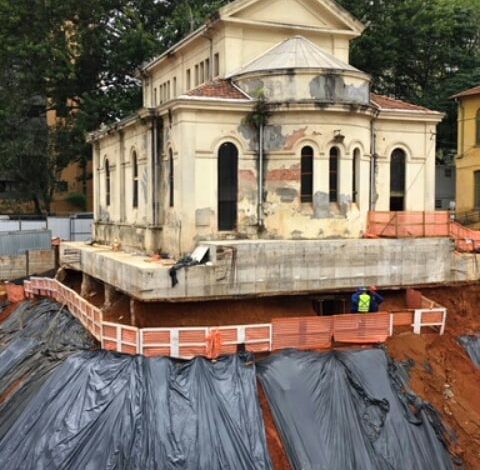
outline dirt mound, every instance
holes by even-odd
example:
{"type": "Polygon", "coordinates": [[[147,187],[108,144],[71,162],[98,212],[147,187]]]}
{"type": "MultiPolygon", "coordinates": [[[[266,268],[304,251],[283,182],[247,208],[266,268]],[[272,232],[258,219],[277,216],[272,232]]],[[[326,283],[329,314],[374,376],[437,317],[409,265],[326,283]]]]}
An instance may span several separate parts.
{"type": "Polygon", "coordinates": [[[480,286],[470,286],[423,290],[424,295],[448,308],[448,317],[446,334],[441,337],[435,334],[418,336],[408,333],[397,336],[389,340],[387,346],[390,353],[395,360],[413,360],[415,364],[411,371],[411,384],[414,391],[435,406],[440,412],[445,422],[457,435],[457,442],[452,443],[452,450],[463,459],[468,469],[479,469],[480,453],[480,400],[477,399],[480,382],[480,370],[476,368],[457,340],[461,336],[480,332],[480,317],[478,310],[480,299],[480,286]]]}

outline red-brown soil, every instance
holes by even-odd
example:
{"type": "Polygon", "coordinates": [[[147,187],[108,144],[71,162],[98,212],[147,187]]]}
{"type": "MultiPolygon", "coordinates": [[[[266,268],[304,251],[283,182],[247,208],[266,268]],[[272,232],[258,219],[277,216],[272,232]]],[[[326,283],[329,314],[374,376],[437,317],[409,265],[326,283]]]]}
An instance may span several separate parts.
{"type": "Polygon", "coordinates": [[[204,326],[233,325],[268,323],[274,318],[279,318],[316,315],[312,305],[312,300],[307,297],[293,296],[291,297],[265,298],[242,300],[215,301],[190,303],[174,303],[136,304],[136,325],[140,327],[171,327],[204,326]]]}
{"type": "Polygon", "coordinates": [[[282,443],[281,438],[275,424],[271,410],[262,385],[258,382],[258,389],[260,404],[262,408],[267,440],[267,443],[273,465],[275,470],[293,470],[291,466],[287,455],[282,443]]]}
{"type": "Polygon", "coordinates": [[[480,314],[479,310],[480,294],[480,286],[468,286],[422,290],[424,295],[448,308],[448,317],[446,333],[443,337],[436,334],[427,334],[420,336],[406,333],[393,337],[387,344],[388,349],[395,360],[413,359],[416,365],[412,370],[411,387],[419,396],[433,404],[441,414],[444,421],[456,434],[458,438],[456,443],[452,443],[452,451],[463,459],[468,469],[475,470],[480,468],[480,401],[479,397],[480,381],[480,370],[475,367],[464,350],[458,343],[458,336],[480,332],[480,314]]]}

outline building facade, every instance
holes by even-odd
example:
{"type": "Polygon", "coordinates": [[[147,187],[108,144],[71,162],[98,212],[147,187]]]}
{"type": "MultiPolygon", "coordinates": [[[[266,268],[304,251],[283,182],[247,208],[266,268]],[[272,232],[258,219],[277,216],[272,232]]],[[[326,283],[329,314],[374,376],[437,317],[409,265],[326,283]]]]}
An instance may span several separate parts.
{"type": "Polygon", "coordinates": [[[456,161],[457,185],[456,198],[457,212],[462,213],[480,210],[480,85],[471,89],[462,92],[454,96],[458,103],[458,149],[456,161]]]}
{"type": "Polygon", "coordinates": [[[304,240],[360,237],[366,231],[368,211],[432,211],[435,207],[435,165],[436,127],[443,115],[428,109],[370,93],[370,76],[349,65],[349,42],[362,34],[364,26],[331,0],[237,0],[222,8],[213,20],[143,67],[140,74],[143,84],[144,107],[134,116],[90,135],[93,146],[95,241],[108,245],[118,240],[126,251],[154,252],[161,251],[178,256],[190,252],[202,241],[242,239],[304,240]]]}

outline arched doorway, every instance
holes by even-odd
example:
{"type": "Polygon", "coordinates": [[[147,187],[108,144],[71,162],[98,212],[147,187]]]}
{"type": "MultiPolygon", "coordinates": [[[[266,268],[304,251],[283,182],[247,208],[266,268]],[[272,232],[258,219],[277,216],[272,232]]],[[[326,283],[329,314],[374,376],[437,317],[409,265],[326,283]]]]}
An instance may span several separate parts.
{"type": "Polygon", "coordinates": [[[236,230],[237,226],[238,178],[238,151],[235,145],[229,142],[221,144],[218,154],[218,231],[231,231],[236,230]]]}
{"type": "Polygon", "coordinates": [[[390,175],[390,211],[405,211],[406,175],[406,154],[404,150],[396,148],[391,154],[390,175]]]}

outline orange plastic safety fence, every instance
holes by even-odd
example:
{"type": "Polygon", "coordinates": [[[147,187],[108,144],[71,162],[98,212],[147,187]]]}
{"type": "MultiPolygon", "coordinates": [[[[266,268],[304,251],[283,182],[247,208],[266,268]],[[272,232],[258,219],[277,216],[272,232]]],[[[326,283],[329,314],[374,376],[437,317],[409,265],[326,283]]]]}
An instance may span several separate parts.
{"type": "Polygon", "coordinates": [[[368,222],[368,234],[379,237],[392,238],[412,238],[435,237],[450,237],[450,232],[449,228],[450,222],[450,214],[447,212],[370,212],[368,222]]]}
{"type": "Polygon", "coordinates": [[[413,311],[398,312],[392,313],[393,321],[393,325],[394,327],[401,326],[407,326],[411,327],[413,325],[414,319],[414,311],[412,310],[413,311]]]}
{"type": "Polygon", "coordinates": [[[25,290],[23,286],[9,283],[5,285],[8,301],[11,303],[16,303],[23,302],[26,298],[25,290]]]}
{"type": "MultiPolygon", "coordinates": [[[[219,357],[222,353],[222,348],[223,340],[222,333],[218,330],[214,330],[207,336],[206,356],[211,359],[215,359],[219,357]]],[[[236,338],[236,333],[235,336],[236,338]]]]}
{"type": "Polygon", "coordinates": [[[382,343],[386,341],[390,335],[391,325],[391,316],[387,313],[376,313],[372,314],[363,314],[343,315],[334,317],[334,338],[336,342],[345,343],[365,344],[382,343]]]}
{"type": "Polygon", "coordinates": [[[301,318],[275,319],[272,322],[272,334],[273,338],[272,345],[272,350],[279,350],[289,348],[307,349],[312,348],[330,348],[332,344],[333,326],[333,317],[299,317],[301,318]]]}

